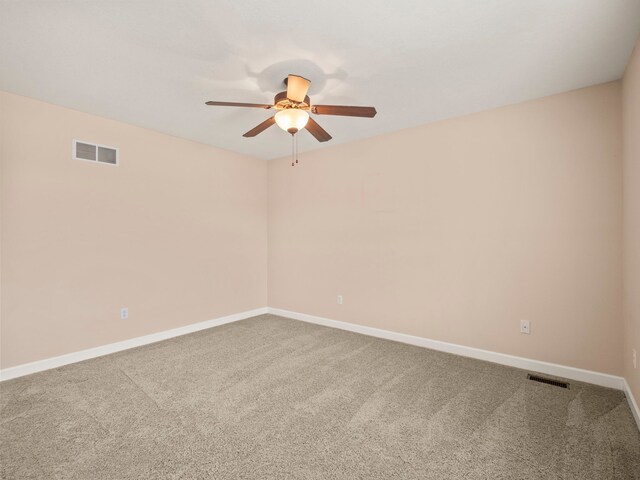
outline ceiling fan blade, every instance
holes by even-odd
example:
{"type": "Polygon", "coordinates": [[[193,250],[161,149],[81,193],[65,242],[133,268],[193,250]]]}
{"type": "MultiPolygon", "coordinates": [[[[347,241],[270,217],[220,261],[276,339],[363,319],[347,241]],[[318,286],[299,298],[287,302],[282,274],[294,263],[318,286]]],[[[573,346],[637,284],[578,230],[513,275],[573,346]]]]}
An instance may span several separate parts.
{"type": "Polygon", "coordinates": [[[243,137],[254,137],[265,130],[271,126],[275,123],[275,116],[272,116],[244,134],[243,137]]]}
{"type": "Polygon", "coordinates": [[[310,81],[303,77],[298,76],[289,74],[287,81],[287,99],[297,102],[303,102],[304,100],[310,85],[310,81]]]}
{"type": "Polygon", "coordinates": [[[312,113],[320,115],[336,115],[343,116],[364,117],[371,118],[375,116],[377,112],[374,107],[346,106],[325,105],[314,105],[311,109],[312,113]]]}
{"type": "Polygon", "coordinates": [[[234,102],[209,101],[207,100],[206,105],[213,106],[226,106],[241,107],[245,107],[260,108],[269,109],[273,107],[273,105],[263,104],[244,103],[234,102]]]}
{"type": "Polygon", "coordinates": [[[305,128],[320,142],[324,142],[330,140],[332,137],[314,120],[310,117],[307,123],[305,128]]]}

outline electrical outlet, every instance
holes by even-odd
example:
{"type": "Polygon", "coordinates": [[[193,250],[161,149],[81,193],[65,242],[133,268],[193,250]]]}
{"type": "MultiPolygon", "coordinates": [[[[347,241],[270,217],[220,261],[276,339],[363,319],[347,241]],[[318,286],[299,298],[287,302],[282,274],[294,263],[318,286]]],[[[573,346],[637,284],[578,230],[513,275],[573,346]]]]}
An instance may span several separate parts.
{"type": "Polygon", "coordinates": [[[337,303],[338,305],[342,305],[343,303],[343,296],[341,295],[337,295],[337,303]]]}
{"type": "Polygon", "coordinates": [[[530,334],[530,322],[527,320],[521,320],[520,323],[520,332],[524,334],[530,334]]]}
{"type": "Polygon", "coordinates": [[[633,349],[632,352],[633,368],[636,369],[637,367],[637,354],[636,349],[633,349]]]}
{"type": "Polygon", "coordinates": [[[125,307],[120,309],[120,318],[123,320],[128,319],[129,312],[127,307],[125,307]]]}

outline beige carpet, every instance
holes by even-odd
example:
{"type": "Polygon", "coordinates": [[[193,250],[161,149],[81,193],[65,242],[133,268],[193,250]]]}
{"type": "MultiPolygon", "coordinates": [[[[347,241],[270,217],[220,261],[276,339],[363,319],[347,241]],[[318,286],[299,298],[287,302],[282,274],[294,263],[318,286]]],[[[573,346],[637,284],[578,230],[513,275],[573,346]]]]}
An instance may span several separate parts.
{"type": "Polygon", "coordinates": [[[2,479],[266,479],[640,479],[640,435],[622,392],[572,382],[570,390],[527,381],[525,371],[267,315],[2,383],[1,404],[0,458],[2,479]]]}

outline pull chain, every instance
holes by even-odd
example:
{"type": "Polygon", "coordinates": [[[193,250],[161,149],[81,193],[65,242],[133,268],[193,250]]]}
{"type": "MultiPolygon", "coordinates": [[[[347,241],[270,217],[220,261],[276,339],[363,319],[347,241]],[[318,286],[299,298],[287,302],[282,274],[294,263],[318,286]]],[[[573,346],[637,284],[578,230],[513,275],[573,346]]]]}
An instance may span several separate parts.
{"type": "Polygon", "coordinates": [[[292,138],[292,164],[290,165],[294,166],[299,163],[298,160],[298,146],[297,137],[294,132],[291,134],[292,138]]]}

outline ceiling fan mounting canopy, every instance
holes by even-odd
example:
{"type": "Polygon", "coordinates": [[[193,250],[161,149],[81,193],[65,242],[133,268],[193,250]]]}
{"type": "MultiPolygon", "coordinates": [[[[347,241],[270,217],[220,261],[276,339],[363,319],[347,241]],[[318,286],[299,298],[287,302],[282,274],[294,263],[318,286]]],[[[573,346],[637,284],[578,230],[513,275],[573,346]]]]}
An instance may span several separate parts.
{"type": "Polygon", "coordinates": [[[329,105],[312,105],[307,94],[311,81],[303,77],[291,74],[283,81],[288,89],[275,95],[273,104],[259,104],[216,101],[207,101],[206,104],[212,106],[231,106],[270,109],[279,110],[276,114],[245,133],[243,137],[254,137],[271,126],[275,123],[284,130],[293,135],[305,127],[319,142],[325,142],[332,138],[314,119],[309,116],[309,112],[318,115],[334,115],[372,118],[377,114],[376,109],[371,107],[329,105]]]}

